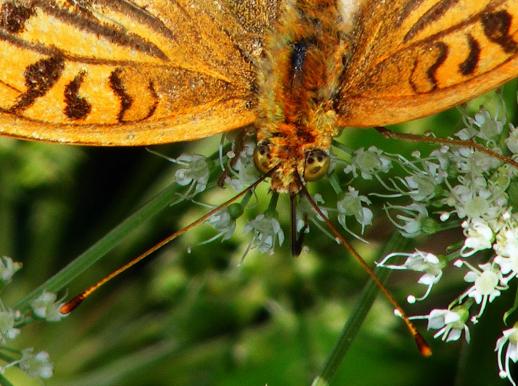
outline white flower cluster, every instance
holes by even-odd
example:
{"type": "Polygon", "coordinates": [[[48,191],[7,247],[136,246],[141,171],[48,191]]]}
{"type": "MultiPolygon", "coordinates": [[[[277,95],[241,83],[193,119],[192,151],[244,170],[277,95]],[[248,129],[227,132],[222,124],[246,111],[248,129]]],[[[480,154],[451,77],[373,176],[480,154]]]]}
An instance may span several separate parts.
{"type": "MultiPolygon", "coordinates": [[[[50,361],[48,353],[43,351],[35,353],[33,348],[27,348],[20,351],[6,346],[19,335],[21,331],[21,326],[25,325],[29,319],[42,319],[48,321],[57,321],[65,317],[58,311],[61,304],[56,298],[55,294],[48,292],[44,292],[31,303],[31,315],[24,315],[21,311],[10,308],[5,305],[0,300],[0,349],[4,348],[6,353],[2,358],[4,362],[0,367],[0,373],[11,367],[16,366],[31,376],[44,379],[50,378],[53,373],[53,366],[50,361]]],[[[14,274],[21,268],[21,264],[13,261],[10,257],[2,256],[0,259],[0,284],[4,285],[10,282],[14,274]]]]}
{"type": "MultiPolygon", "coordinates": [[[[455,341],[463,336],[469,341],[469,325],[476,322],[484,313],[486,307],[508,289],[518,274],[518,214],[513,207],[512,191],[518,186],[514,178],[518,172],[513,166],[501,159],[468,147],[443,146],[425,158],[416,153],[411,161],[399,156],[399,164],[408,173],[407,177],[392,180],[388,189],[411,201],[405,205],[388,204],[386,208],[392,221],[407,238],[461,226],[465,237],[461,245],[446,256],[437,256],[428,252],[394,253],[385,257],[378,265],[391,269],[415,271],[421,274],[417,282],[428,287],[422,297],[409,296],[408,301],[424,300],[443,276],[444,268],[464,269],[464,281],[468,288],[452,302],[447,309],[434,309],[427,315],[420,317],[428,320],[428,329],[437,331],[434,336],[445,341],[455,341]]],[[[464,117],[466,127],[457,133],[456,137],[463,141],[475,141],[497,154],[504,154],[513,159],[518,155],[518,130],[497,114],[493,115],[483,109],[473,117],[464,117]]],[[[496,344],[500,376],[517,385],[511,376],[510,362],[518,362],[518,323],[506,330],[496,344]]]]}

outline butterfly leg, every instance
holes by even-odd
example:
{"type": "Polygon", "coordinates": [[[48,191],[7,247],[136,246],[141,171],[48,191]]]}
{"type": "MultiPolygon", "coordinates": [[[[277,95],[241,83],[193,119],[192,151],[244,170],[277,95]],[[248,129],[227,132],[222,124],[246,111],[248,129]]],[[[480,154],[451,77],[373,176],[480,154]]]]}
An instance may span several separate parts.
{"type": "Polygon", "coordinates": [[[234,152],[235,156],[230,160],[228,165],[225,166],[225,168],[218,178],[217,182],[218,186],[223,187],[225,183],[225,179],[229,176],[230,172],[229,173],[229,168],[233,168],[235,164],[239,158],[240,154],[244,151],[245,146],[245,138],[248,134],[246,130],[243,130],[239,133],[238,133],[234,141],[233,147],[232,151],[234,152]]]}
{"type": "Polygon", "coordinates": [[[465,140],[446,138],[441,138],[430,136],[405,133],[399,133],[382,126],[374,127],[377,131],[387,138],[392,139],[396,139],[411,142],[427,143],[434,144],[472,148],[486,154],[518,169],[518,162],[511,158],[498,153],[491,149],[471,140],[465,140]]]}

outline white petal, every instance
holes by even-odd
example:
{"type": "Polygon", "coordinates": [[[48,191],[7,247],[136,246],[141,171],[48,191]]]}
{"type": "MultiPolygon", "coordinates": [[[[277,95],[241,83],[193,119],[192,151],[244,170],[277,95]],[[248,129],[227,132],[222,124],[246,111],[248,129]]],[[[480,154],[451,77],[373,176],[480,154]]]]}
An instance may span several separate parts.
{"type": "Polygon", "coordinates": [[[450,311],[444,316],[444,320],[446,324],[451,324],[460,321],[460,315],[456,312],[452,312],[450,311]]]}
{"type": "Polygon", "coordinates": [[[458,340],[461,336],[461,330],[457,329],[451,329],[446,340],[447,342],[454,341],[458,340]]]}

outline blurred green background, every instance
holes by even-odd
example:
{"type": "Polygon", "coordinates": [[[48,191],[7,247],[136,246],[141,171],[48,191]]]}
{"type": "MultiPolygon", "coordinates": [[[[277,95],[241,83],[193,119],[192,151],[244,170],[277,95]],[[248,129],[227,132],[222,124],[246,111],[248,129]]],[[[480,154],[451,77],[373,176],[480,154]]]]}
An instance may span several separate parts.
{"type": "MultiPolygon", "coordinates": [[[[48,351],[55,365],[55,376],[44,383],[50,386],[166,386],[309,385],[330,353],[351,310],[368,278],[355,262],[331,240],[313,228],[307,239],[307,248],[299,258],[290,257],[288,241],[271,256],[252,250],[240,266],[239,262],[251,238],[239,229],[230,241],[199,245],[216,233],[205,224],[187,234],[99,292],[66,319],[57,323],[36,323],[26,327],[13,345],[48,351]]],[[[173,165],[141,148],[87,148],[25,142],[2,138],[0,142],[0,253],[23,262],[24,266],[3,293],[4,304],[11,305],[53,275],[169,183],[174,173],[173,165]]],[[[435,342],[422,321],[417,324],[432,345],[435,354],[429,359],[421,358],[401,322],[393,316],[391,307],[381,297],[375,304],[332,385],[505,385],[498,377],[494,345],[503,328],[499,315],[513,303],[512,294],[499,298],[472,332],[472,344],[435,342]]],[[[73,295],[169,233],[204,213],[205,209],[189,201],[163,211],[133,232],[111,254],[75,280],[62,295],[73,295]]],[[[408,155],[418,147],[425,153],[432,147],[385,140],[373,130],[346,129],[340,140],[352,148],[374,146],[408,155]]],[[[450,271],[425,303],[405,307],[410,314],[426,314],[433,308],[443,308],[464,289],[461,276],[450,271]]],[[[432,117],[397,126],[397,130],[417,133],[431,130],[443,137],[461,128],[461,116],[455,109],[432,117]]],[[[372,262],[394,230],[380,209],[384,200],[372,198],[378,217],[365,236],[371,243],[354,245],[372,262]]],[[[208,155],[217,149],[219,138],[152,148],[173,157],[187,151],[208,155]]],[[[388,286],[403,304],[407,294],[423,290],[415,284],[417,276],[410,274],[393,274],[388,286]]],[[[414,241],[421,248],[439,252],[462,235],[457,231],[414,241]]],[[[215,205],[231,195],[231,189],[213,188],[198,199],[215,205]]],[[[505,87],[507,106],[516,126],[516,81],[505,87]]],[[[257,204],[246,213],[249,218],[268,207],[268,190],[266,184],[260,190],[257,204]]],[[[287,197],[281,197],[279,209],[287,239],[289,230],[287,197]]],[[[14,370],[8,373],[15,385],[41,384],[14,370]]],[[[382,191],[378,183],[372,181],[355,184],[363,194],[382,191]]],[[[313,185],[311,190],[332,198],[328,182],[313,185]]],[[[481,103],[490,103],[490,96],[469,105],[473,109],[481,103]]],[[[338,170],[343,182],[348,179],[338,170]]]]}

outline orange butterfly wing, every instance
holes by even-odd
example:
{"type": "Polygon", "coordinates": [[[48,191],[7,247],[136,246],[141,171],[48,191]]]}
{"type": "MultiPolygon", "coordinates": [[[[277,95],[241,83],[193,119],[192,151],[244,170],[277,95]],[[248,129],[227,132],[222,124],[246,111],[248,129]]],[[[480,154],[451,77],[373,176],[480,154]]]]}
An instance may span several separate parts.
{"type": "Polygon", "coordinates": [[[372,126],[392,124],[417,118],[444,110],[499,86],[505,82],[518,77],[518,0],[409,0],[381,2],[368,0],[364,5],[351,40],[352,49],[342,83],[337,105],[340,126],[372,126]]]}
{"type": "Polygon", "coordinates": [[[144,145],[194,139],[226,131],[252,123],[256,117],[253,111],[255,68],[254,61],[258,60],[265,30],[277,15],[277,1],[254,1],[254,8],[247,2],[232,0],[215,2],[185,0],[111,1],[86,2],[87,6],[75,5],[64,0],[49,0],[24,6],[24,2],[0,1],[0,119],[0,134],[16,137],[67,143],[97,145],[144,145]]]}
{"type": "MultiPolygon", "coordinates": [[[[237,0],[201,1],[196,0],[108,1],[85,2],[89,6],[80,6],[64,0],[44,1],[25,6],[20,2],[2,0],[0,11],[0,133],[16,137],[69,143],[99,145],[141,145],[196,139],[251,124],[255,119],[255,78],[264,37],[277,18],[282,2],[273,0],[237,0]]],[[[467,100],[516,77],[518,73],[518,0],[395,0],[391,2],[363,0],[355,21],[347,63],[335,105],[341,126],[369,126],[395,123],[431,114],[467,100]]]]}

